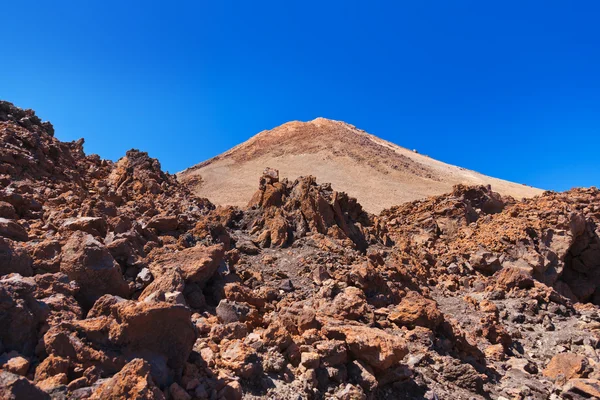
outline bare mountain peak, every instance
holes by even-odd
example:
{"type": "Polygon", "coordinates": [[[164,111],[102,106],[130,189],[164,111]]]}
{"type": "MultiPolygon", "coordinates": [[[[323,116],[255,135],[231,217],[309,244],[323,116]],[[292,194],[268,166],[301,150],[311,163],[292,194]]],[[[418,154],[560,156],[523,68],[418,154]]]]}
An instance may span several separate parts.
{"type": "Polygon", "coordinates": [[[262,131],[245,142],[220,155],[179,173],[180,178],[188,183],[197,194],[210,199],[218,204],[245,205],[253,194],[256,179],[267,165],[279,170],[282,177],[294,178],[309,175],[317,176],[321,182],[328,182],[358,199],[368,212],[378,212],[385,208],[405,202],[450,191],[455,184],[490,185],[501,193],[519,198],[540,194],[540,190],[490,177],[432,159],[370,134],[345,122],[320,117],[309,121],[291,121],[270,130],[262,131]],[[223,181],[236,185],[235,190],[223,188],[223,181]]]}

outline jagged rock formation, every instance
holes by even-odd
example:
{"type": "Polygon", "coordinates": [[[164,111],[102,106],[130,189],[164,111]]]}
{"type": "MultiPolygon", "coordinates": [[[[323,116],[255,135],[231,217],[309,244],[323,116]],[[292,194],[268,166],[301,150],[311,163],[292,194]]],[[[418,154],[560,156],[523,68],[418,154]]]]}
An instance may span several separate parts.
{"type": "Polygon", "coordinates": [[[258,189],[247,207],[217,207],[193,194],[145,153],[133,150],[116,163],[83,154],[82,142],[63,143],[54,138],[50,123],[42,123],[34,114],[2,101],[0,111],[0,398],[146,399],[501,399],[579,399],[599,397],[600,371],[598,355],[600,314],[600,192],[595,188],[549,193],[524,201],[502,196],[485,186],[455,186],[450,193],[388,208],[376,216],[365,212],[356,200],[309,175],[289,182],[271,168],[258,177],[258,189]]]}
{"type": "Polygon", "coordinates": [[[330,182],[336,190],[342,191],[357,199],[367,212],[378,213],[384,209],[409,201],[449,192],[455,184],[478,185],[491,185],[497,192],[519,198],[542,194],[541,190],[491,177],[441,162],[388,142],[344,122],[318,118],[308,122],[293,121],[270,130],[261,132],[245,142],[224,153],[181,172],[178,177],[200,196],[209,198],[217,205],[245,206],[255,190],[254,181],[266,165],[278,169],[283,177],[295,179],[299,176],[316,176],[323,182],[330,182]]]}

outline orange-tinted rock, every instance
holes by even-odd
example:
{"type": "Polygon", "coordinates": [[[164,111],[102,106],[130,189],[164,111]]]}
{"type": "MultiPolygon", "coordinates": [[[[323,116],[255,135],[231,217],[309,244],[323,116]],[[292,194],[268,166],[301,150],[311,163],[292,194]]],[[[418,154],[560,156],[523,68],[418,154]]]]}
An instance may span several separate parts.
{"type": "Polygon", "coordinates": [[[95,390],[90,399],[94,400],[113,399],[141,399],[154,400],[165,399],[164,395],[155,384],[150,374],[150,365],[145,361],[139,358],[131,361],[119,372],[111,378],[103,383],[95,390]]]}
{"type": "Polygon", "coordinates": [[[588,366],[587,358],[581,355],[570,353],[562,353],[554,356],[546,367],[542,372],[544,376],[554,380],[560,376],[564,377],[563,379],[569,380],[569,379],[582,377],[588,366]]]}
{"type": "Polygon", "coordinates": [[[507,267],[509,268],[504,268],[496,273],[494,276],[498,285],[507,290],[515,288],[522,289],[527,289],[533,287],[534,283],[532,277],[526,270],[519,268],[511,267],[507,267]]]}
{"type": "Polygon", "coordinates": [[[6,355],[6,360],[4,356],[0,358],[0,361],[4,363],[0,367],[1,368],[18,375],[26,376],[30,366],[30,362],[25,358],[13,352],[6,355]]]}
{"type": "Polygon", "coordinates": [[[37,367],[35,371],[35,377],[34,381],[36,382],[44,380],[56,375],[61,374],[65,374],[68,372],[70,363],[68,359],[50,355],[43,360],[37,367]]]}
{"type": "Polygon", "coordinates": [[[562,389],[563,396],[568,399],[591,399],[600,398],[600,380],[594,379],[570,379],[562,389]]]}
{"type": "MultiPolygon", "coordinates": [[[[191,322],[191,312],[186,307],[160,302],[140,302],[128,301],[105,295],[89,313],[94,316],[85,320],[61,324],[50,329],[44,336],[45,349],[49,354],[69,360],[72,365],[81,365],[84,369],[94,365],[107,373],[114,373],[120,370],[126,362],[126,358],[136,356],[146,359],[153,363],[163,362],[173,375],[179,375],[196,339],[196,331],[191,322]],[[115,350],[106,350],[107,346],[115,350]]],[[[166,377],[157,375],[156,379],[166,379],[166,377]]],[[[154,366],[160,369],[158,363],[154,366]]]]}
{"type": "Polygon", "coordinates": [[[380,329],[357,325],[345,325],[339,327],[327,326],[325,329],[331,332],[338,332],[345,336],[345,340],[352,355],[357,358],[364,361],[375,369],[383,370],[399,362],[409,353],[404,339],[386,332],[380,329]]]}
{"type": "Polygon", "coordinates": [[[400,326],[406,326],[411,329],[418,325],[432,329],[436,329],[443,321],[443,316],[434,300],[428,299],[415,292],[409,292],[402,300],[390,313],[388,317],[391,321],[400,326]]]}

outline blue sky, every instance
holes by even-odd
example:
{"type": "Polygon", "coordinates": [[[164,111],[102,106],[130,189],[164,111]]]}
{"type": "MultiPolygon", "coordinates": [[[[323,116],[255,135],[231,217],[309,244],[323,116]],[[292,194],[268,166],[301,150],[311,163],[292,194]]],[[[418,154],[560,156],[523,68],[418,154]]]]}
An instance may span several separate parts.
{"type": "Polygon", "coordinates": [[[166,170],[176,172],[222,152],[262,130],[269,129],[290,120],[310,120],[320,116],[346,121],[380,137],[444,161],[479,171],[486,174],[547,189],[564,190],[576,186],[600,186],[600,3],[596,1],[389,1],[209,1],[23,1],[3,3],[2,46],[0,53],[0,97],[25,108],[34,108],[41,117],[53,121],[60,140],[86,139],[85,151],[115,160],[131,148],[138,148],[159,159],[166,170]]]}

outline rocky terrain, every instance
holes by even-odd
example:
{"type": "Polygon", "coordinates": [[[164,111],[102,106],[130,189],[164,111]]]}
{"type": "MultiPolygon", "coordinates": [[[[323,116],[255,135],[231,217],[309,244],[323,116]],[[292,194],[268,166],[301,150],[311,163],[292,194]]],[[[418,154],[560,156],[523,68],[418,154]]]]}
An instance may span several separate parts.
{"type": "Polygon", "coordinates": [[[491,185],[499,193],[517,198],[530,197],[543,193],[539,189],[486,176],[476,172],[441,162],[381,139],[344,122],[318,118],[308,122],[293,121],[270,130],[261,132],[245,142],[224,153],[181,172],[178,177],[190,187],[195,194],[209,198],[215,205],[231,205],[244,207],[256,189],[255,183],[266,165],[279,170],[281,176],[293,179],[299,176],[314,175],[321,181],[331,183],[336,190],[345,192],[359,201],[366,211],[378,214],[384,209],[406,202],[450,192],[454,184],[481,185],[491,185]]]}
{"type": "Polygon", "coordinates": [[[456,185],[448,193],[390,207],[376,215],[366,212],[355,198],[309,175],[293,180],[281,179],[277,170],[267,168],[255,177],[255,190],[244,207],[215,207],[209,200],[197,197],[145,153],[133,149],[116,163],[83,153],[83,140],[64,144],[55,138],[52,124],[40,120],[34,113],[0,101],[0,399],[261,399],[587,399],[600,397],[600,191],[594,188],[544,194],[523,201],[500,195],[487,186],[456,185]]]}

